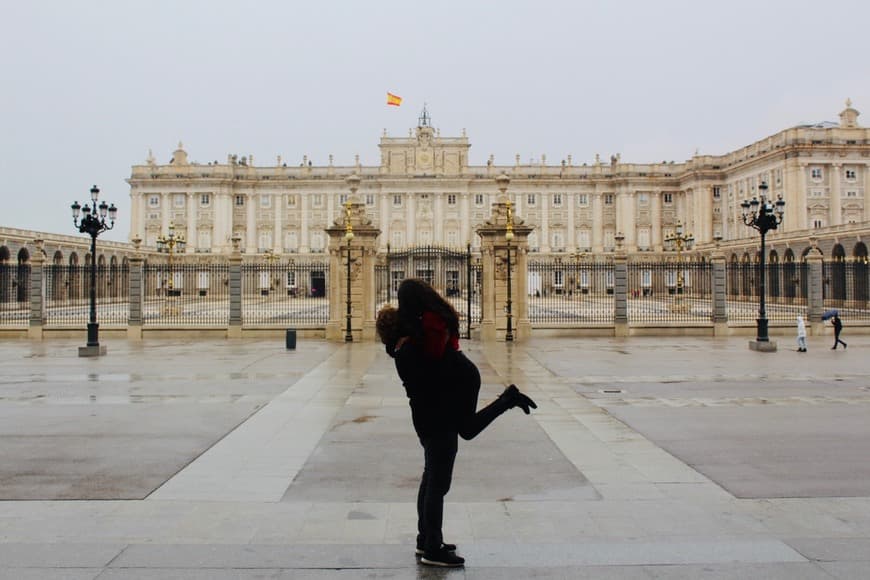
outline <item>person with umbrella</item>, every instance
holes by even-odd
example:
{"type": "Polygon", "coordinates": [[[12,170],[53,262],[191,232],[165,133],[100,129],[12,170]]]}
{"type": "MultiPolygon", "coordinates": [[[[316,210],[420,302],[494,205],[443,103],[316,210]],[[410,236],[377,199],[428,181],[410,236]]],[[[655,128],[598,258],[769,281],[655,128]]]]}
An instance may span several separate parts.
{"type": "Polygon", "coordinates": [[[843,326],[842,322],[837,313],[831,317],[831,321],[834,328],[835,336],[835,342],[832,348],[835,351],[838,345],[838,344],[842,344],[844,348],[847,348],[847,344],[840,339],[840,334],[842,330],[843,326]]]}

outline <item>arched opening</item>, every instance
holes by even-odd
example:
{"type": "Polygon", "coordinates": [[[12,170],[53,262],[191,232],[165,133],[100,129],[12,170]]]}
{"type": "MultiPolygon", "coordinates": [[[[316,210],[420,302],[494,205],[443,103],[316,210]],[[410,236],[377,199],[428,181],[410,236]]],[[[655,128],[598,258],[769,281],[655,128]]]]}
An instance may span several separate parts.
{"type": "Polygon", "coordinates": [[[69,267],[65,284],[67,288],[67,295],[70,300],[75,300],[79,298],[81,294],[82,282],[82,269],[79,264],[79,258],[77,252],[72,252],[69,257],[69,267]]]}
{"type": "Polygon", "coordinates": [[[741,294],[744,296],[752,296],[754,288],[754,265],[751,261],[750,254],[746,251],[743,255],[741,263],[741,273],[742,289],[741,294]]]}
{"type": "Polygon", "coordinates": [[[740,286],[739,285],[740,275],[738,257],[736,253],[732,253],[730,258],[729,277],[729,293],[734,296],[738,295],[740,286]]]}
{"type": "Polygon", "coordinates": [[[798,286],[801,282],[797,274],[797,270],[793,249],[789,248],[784,252],[783,273],[783,294],[791,303],[796,295],[798,286]]]}
{"type": "Polygon", "coordinates": [[[868,280],[868,250],[865,242],[857,242],[853,249],[853,295],[858,307],[862,308],[866,308],[866,303],[870,294],[870,280],[868,280]]]}
{"type": "Polygon", "coordinates": [[[13,282],[16,287],[16,296],[18,302],[26,302],[29,298],[30,274],[30,267],[29,263],[30,257],[28,250],[25,248],[21,248],[18,253],[17,279],[13,282]]]}
{"type": "Polygon", "coordinates": [[[13,274],[9,261],[11,256],[9,248],[4,245],[0,249],[0,303],[8,303],[12,295],[11,293],[13,274]]]}
{"type": "Polygon", "coordinates": [[[53,255],[50,270],[50,275],[46,277],[50,285],[50,291],[47,297],[52,300],[61,300],[64,296],[64,290],[63,286],[64,280],[64,267],[63,263],[64,259],[61,250],[56,250],[53,255]]]}
{"type": "Polygon", "coordinates": [[[829,266],[828,279],[830,284],[831,298],[835,300],[842,301],[846,299],[846,271],[845,252],[843,246],[838,243],[832,248],[832,260],[829,266]]]}
{"type": "Polygon", "coordinates": [[[768,287],[768,296],[778,302],[781,295],[781,267],[778,254],[776,250],[771,250],[769,254],[768,267],[768,278],[769,282],[768,287]]]}

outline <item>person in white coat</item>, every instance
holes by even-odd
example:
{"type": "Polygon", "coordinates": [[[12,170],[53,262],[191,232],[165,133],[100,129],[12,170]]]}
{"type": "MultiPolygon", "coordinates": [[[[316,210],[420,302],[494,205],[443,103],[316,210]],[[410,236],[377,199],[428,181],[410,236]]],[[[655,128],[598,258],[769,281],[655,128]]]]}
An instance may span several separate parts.
{"type": "Polygon", "coordinates": [[[797,336],[798,352],[807,352],[806,331],[806,326],[803,317],[799,315],[797,318],[797,336]]]}

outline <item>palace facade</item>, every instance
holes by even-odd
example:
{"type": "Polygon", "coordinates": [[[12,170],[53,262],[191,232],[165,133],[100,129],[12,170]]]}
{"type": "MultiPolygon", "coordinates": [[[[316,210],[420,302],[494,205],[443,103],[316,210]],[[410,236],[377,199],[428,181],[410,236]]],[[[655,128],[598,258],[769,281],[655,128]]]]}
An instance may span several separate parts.
{"type": "Polygon", "coordinates": [[[168,164],[159,164],[150,152],[145,164],[133,166],[131,178],[131,239],[141,239],[145,247],[153,247],[172,225],[187,236],[187,254],[216,255],[231,253],[233,236],[239,236],[245,254],[264,253],[314,255],[326,252],[328,239],[324,230],[342,217],[349,190],[346,179],[355,173],[361,180],[357,196],[375,226],[382,230],[377,244],[381,250],[431,244],[452,247],[480,247],[475,228],[490,216],[491,205],[499,194],[494,178],[503,173],[511,177],[508,191],[517,215],[535,229],[529,238],[530,251],[543,254],[613,252],[620,237],[628,253],[664,251],[666,237],[681,223],[685,232],[691,232],[699,249],[718,241],[734,250],[757,243],[757,233],[742,222],[741,202],[758,195],[760,182],[767,182],[772,200],[781,196],[786,201],[784,221],[770,241],[793,240],[803,248],[811,235],[840,244],[836,233],[845,231],[847,253],[867,235],[870,222],[870,131],[858,125],[859,113],[848,100],[837,121],[795,126],[723,155],[696,155],[684,162],[632,163],[615,156],[577,165],[570,156],[553,164],[544,156],[535,162],[497,165],[491,157],[485,165],[470,165],[468,136],[442,137],[425,111],[407,137],[381,136],[379,166],[348,165],[314,165],[307,158],[292,167],[278,158],[273,166],[256,166],[253,157],[228,156],[226,162],[193,163],[180,143],[168,164]]]}

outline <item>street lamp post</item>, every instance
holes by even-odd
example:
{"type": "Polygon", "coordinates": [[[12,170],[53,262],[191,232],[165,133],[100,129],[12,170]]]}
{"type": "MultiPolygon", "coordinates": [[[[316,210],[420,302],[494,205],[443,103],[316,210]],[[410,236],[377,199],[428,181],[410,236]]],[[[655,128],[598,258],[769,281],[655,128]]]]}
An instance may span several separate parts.
{"type": "Polygon", "coordinates": [[[157,251],[161,253],[166,253],[168,257],[168,273],[167,288],[170,293],[174,291],[173,270],[173,255],[177,252],[184,252],[186,247],[186,240],[183,234],[176,234],[174,224],[170,221],[168,229],[168,233],[157,238],[157,251]]]}
{"type": "MultiPolygon", "coordinates": [[[[512,299],[511,260],[511,242],[514,236],[513,227],[513,213],[511,200],[507,197],[506,204],[506,231],[505,235],[507,256],[506,263],[506,305],[505,309],[506,315],[506,327],[505,342],[511,342],[514,340],[512,317],[512,299]]],[[[511,178],[503,173],[496,178],[497,186],[503,197],[504,197],[511,178]]]]}
{"type": "Polygon", "coordinates": [[[355,195],[361,180],[355,173],[346,178],[346,182],[350,189],[351,195],[347,200],[345,204],[345,238],[347,242],[346,292],[346,319],[345,342],[353,342],[352,327],[352,309],[351,286],[351,242],[354,237],[352,225],[352,202],[351,198],[355,195]]]}
{"type": "Polygon", "coordinates": [[[109,205],[104,201],[97,204],[100,191],[95,184],[90,190],[91,203],[82,205],[75,201],[71,206],[75,226],[78,228],[79,232],[88,234],[91,238],[90,307],[90,315],[87,327],[87,346],[79,349],[79,356],[98,356],[105,353],[105,348],[99,345],[99,328],[96,315],[96,270],[97,266],[96,247],[96,240],[99,234],[113,228],[117,215],[117,209],[113,204],[109,205]],[[79,222],[80,213],[84,214],[79,222]]]}
{"type": "Polygon", "coordinates": [[[784,213],[785,202],[780,194],[775,202],[768,199],[767,194],[768,187],[766,182],[762,181],[758,188],[760,192],[758,198],[754,197],[750,200],[745,200],[741,203],[743,223],[759,231],[761,238],[761,244],[759,266],[760,270],[759,277],[759,291],[760,299],[757,323],[757,334],[756,343],[769,343],[768,328],[765,306],[765,254],[766,250],[765,237],[768,231],[775,230],[782,221],[784,213]]]}
{"type": "Polygon", "coordinates": [[[682,263],[682,252],[685,245],[685,250],[690,250],[694,242],[694,236],[690,233],[684,233],[684,228],[681,222],[677,221],[674,232],[670,233],[665,239],[666,243],[674,245],[677,253],[677,262],[676,291],[675,305],[677,309],[682,308],[682,297],[684,290],[684,275],[682,263]]]}

